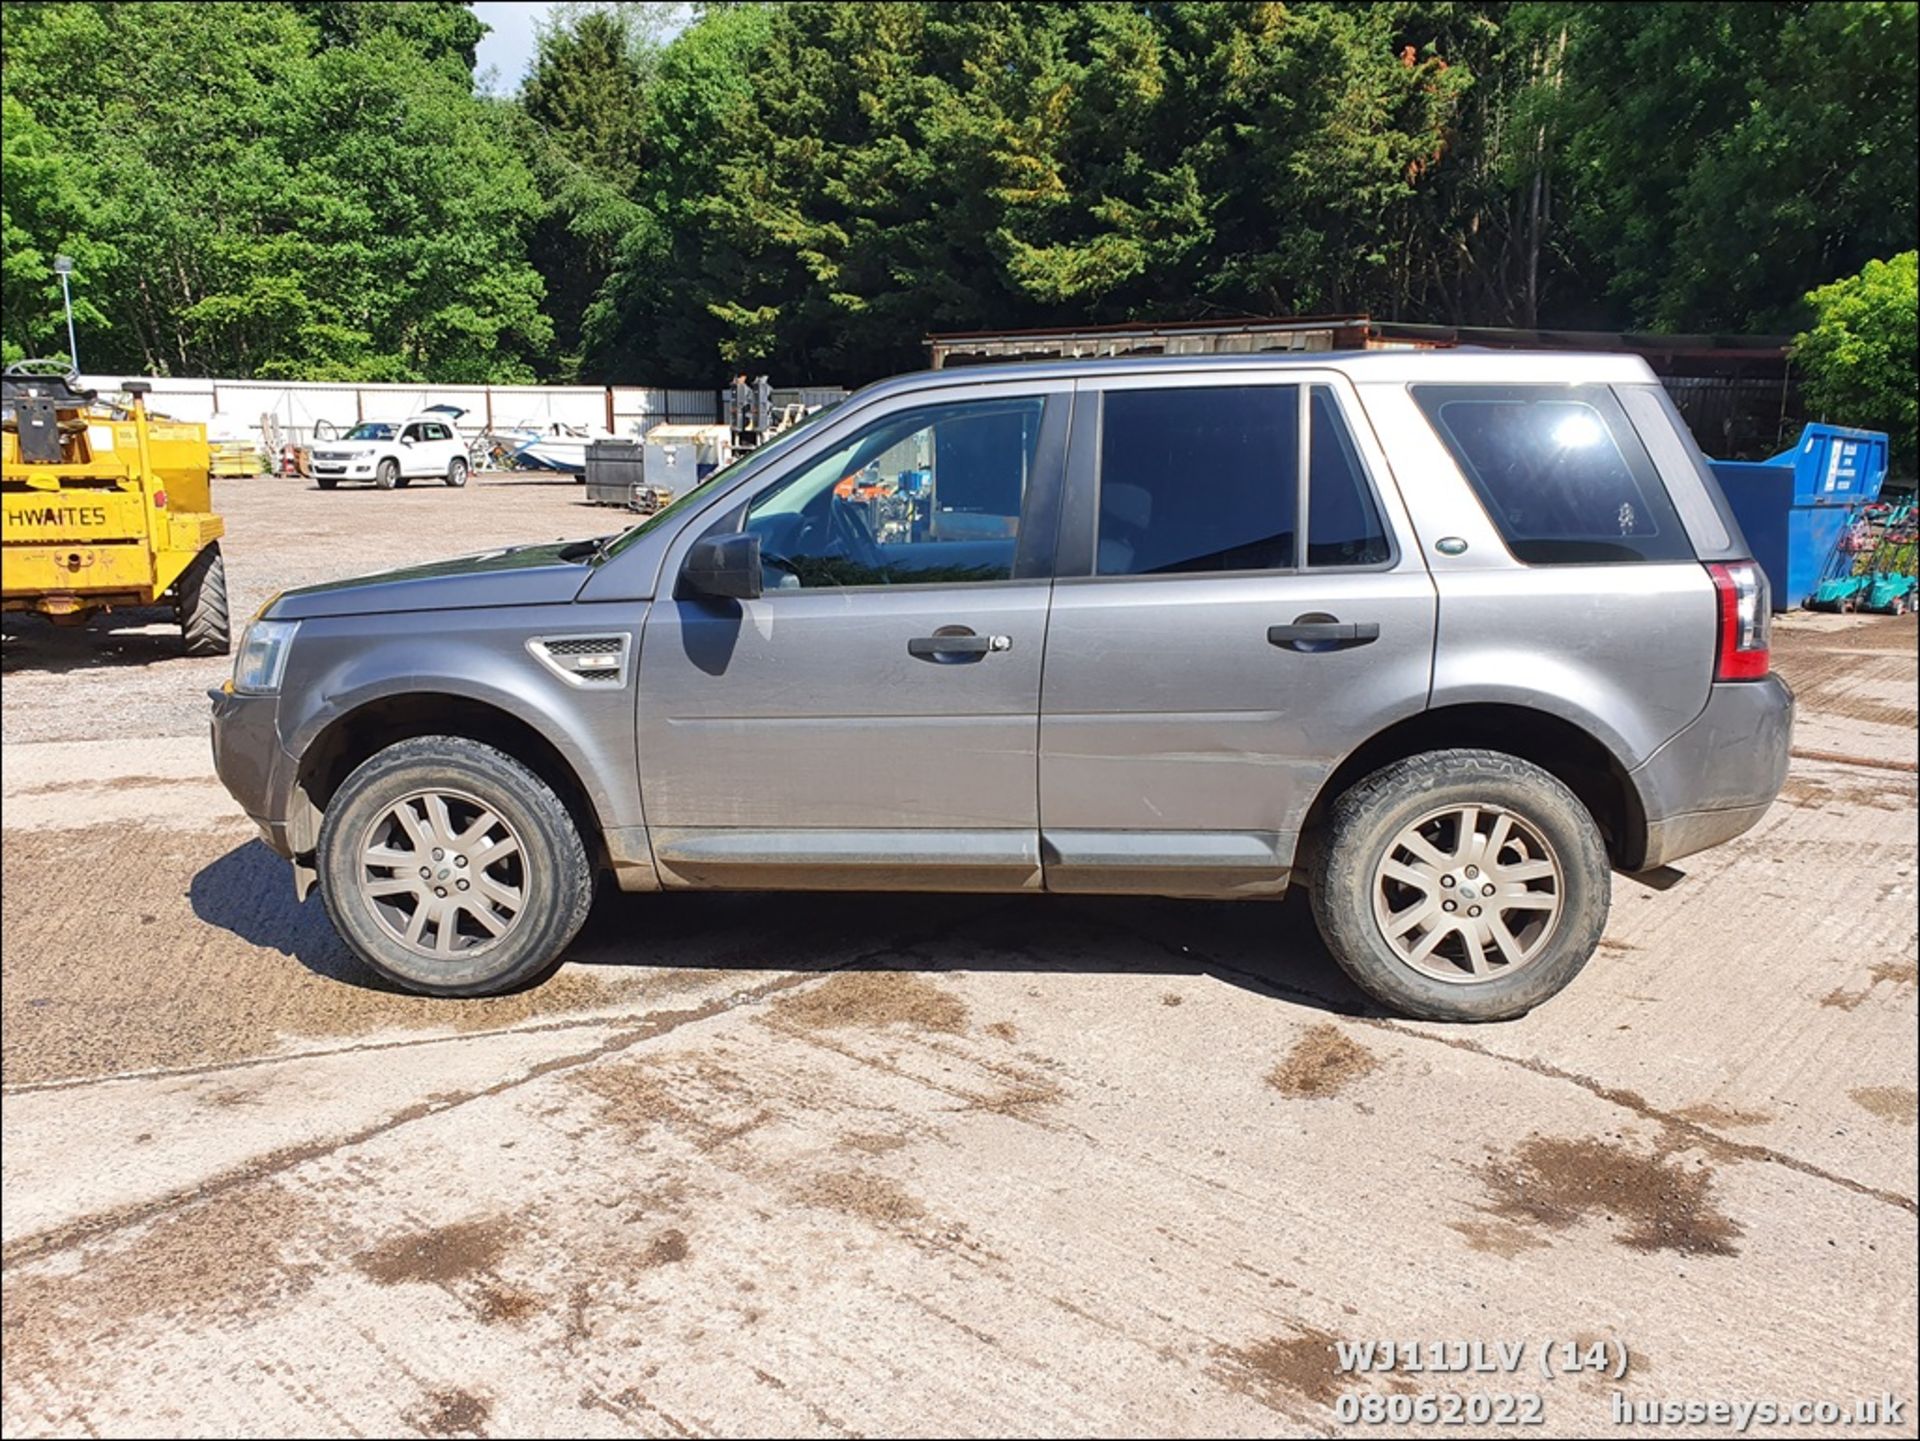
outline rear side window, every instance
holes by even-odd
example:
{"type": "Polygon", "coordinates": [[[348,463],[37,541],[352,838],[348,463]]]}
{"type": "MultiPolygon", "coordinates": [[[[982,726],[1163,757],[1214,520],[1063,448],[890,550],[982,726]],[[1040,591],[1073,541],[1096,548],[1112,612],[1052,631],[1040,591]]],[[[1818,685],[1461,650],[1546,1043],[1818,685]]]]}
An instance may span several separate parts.
{"type": "Polygon", "coordinates": [[[1311,387],[1310,408],[1308,524],[1308,565],[1315,567],[1351,567],[1383,564],[1391,559],[1391,551],[1382,520],[1352,435],[1328,386],[1318,385],[1311,387]]]}
{"type": "Polygon", "coordinates": [[[1516,558],[1528,564],[1557,564],[1693,560],[1695,554],[1643,446],[1607,386],[1488,386],[1421,385],[1412,394],[1467,477],[1516,558]]]}
{"type": "Polygon", "coordinates": [[[1112,390],[1103,399],[1097,570],[1100,575],[1149,575],[1287,569],[1294,567],[1298,477],[1298,386],[1287,385],[1112,390]]]}

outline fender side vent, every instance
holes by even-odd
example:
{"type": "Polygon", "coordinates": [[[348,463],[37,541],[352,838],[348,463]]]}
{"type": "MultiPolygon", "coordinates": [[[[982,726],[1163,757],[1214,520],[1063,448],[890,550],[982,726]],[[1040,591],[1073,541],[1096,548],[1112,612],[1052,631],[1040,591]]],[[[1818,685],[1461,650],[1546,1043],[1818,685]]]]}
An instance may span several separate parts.
{"type": "Polygon", "coordinates": [[[537,636],[527,641],[528,651],[569,684],[582,688],[615,689],[624,686],[627,676],[631,634],[623,632],[597,635],[537,636]]]}

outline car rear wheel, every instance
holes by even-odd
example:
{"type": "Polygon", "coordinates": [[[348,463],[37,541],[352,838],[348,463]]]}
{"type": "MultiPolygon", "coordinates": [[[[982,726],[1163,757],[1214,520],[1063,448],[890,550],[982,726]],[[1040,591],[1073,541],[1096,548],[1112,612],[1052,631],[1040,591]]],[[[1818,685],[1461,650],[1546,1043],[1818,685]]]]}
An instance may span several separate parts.
{"type": "Polygon", "coordinates": [[[393,490],[401,481],[398,462],[390,458],[380,461],[376,468],[375,483],[378,488],[384,490],[393,490]]]}
{"type": "Polygon", "coordinates": [[[450,487],[457,488],[464,487],[467,482],[469,470],[467,459],[458,456],[450,462],[444,482],[450,487]]]}
{"type": "Polygon", "coordinates": [[[1483,1021],[1521,1016],[1565,987],[1593,955],[1610,910],[1610,872],[1604,845],[1590,813],[1560,781],[1537,766],[1499,752],[1461,749],[1427,753],[1389,765],[1353,786],[1335,802],[1313,874],[1312,902],[1321,931],[1336,961],[1366,993],[1402,1014],[1430,1020],[1483,1021]]]}
{"type": "Polygon", "coordinates": [[[551,968],[585,920],[593,893],[593,872],[578,828],[555,792],[526,766],[496,748],[458,737],[430,736],[402,741],[379,752],[354,771],[331,800],[322,819],[317,859],[326,907],[336,929],[358,957],[375,971],[409,990],[440,996],[477,996],[512,989],[551,968]]]}

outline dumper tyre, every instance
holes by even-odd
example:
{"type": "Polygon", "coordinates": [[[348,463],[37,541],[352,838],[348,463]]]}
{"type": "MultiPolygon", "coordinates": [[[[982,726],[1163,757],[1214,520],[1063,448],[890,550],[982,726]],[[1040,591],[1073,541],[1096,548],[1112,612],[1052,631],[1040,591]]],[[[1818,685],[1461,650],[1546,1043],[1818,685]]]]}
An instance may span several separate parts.
{"type": "Polygon", "coordinates": [[[469,462],[463,457],[456,457],[450,462],[445,478],[445,485],[454,488],[461,488],[466,485],[469,473],[469,462]]]}
{"type": "Polygon", "coordinates": [[[231,635],[229,601],[224,576],[224,561],[217,541],[198,554],[176,583],[176,613],[182,632],[184,652],[190,656],[218,656],[230,653],[231,635]]]}
{"type": "Polygon", "coordinates": [[[594,872],[579,826],[558,794],[528,766],[495,747],[461,737],[430,734],[401,741],[374,754],[349,775],[325,807],[316,856],[324,902],[335,928],[359,958],[386,979],[416,993],[450,997],[486,996],[519,987],[552,969],[583,924],[594,896],[594,872]]]}
{"type": "Polygon", "coordinates": [[[1361,989],[1399,1014],[1435,1021],[1492,1021],[1519,1017],[1565,988],[1597,949],[1609,913],[1611,872],[1603,839],[1589,810],[1561,781],[1543,769],[1507,753],[1464,748],[1423,753],[1388,765],[1350,787],[1335,801],[1312,865],[1311,902],[1319,929],[1336,962],[1361,989]]]}
{"type": "Polygon", "coordinates": [[[390,458],[380,461],[376,468],[375,477],[375,487],[384,490],[392,490],[402,482],[398,462],[390,458]]]}

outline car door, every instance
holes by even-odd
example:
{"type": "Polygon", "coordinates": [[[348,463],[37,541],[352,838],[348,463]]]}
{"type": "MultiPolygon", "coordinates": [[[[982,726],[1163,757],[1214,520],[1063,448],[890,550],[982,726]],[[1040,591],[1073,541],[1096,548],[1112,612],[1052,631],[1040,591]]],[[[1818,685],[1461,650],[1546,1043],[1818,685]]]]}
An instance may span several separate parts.
{"type": "Polygon", "coordinates": [[[1072,383],[967,385],[895,396],[844,418],[743,497],[728,495],[722,515],[689,522],[666,557],[664,579],[643,631],[638,690],[642,797],[659,872],[665,885],[992,890],[1038,888],[1037,732],[1040,674],[1072,383]],[[763,558],[763,596],[740,602],[669,594],[691,543],[730,530],[758,536],[763,558]]]}
{"type": "Polygon", "coordinates": [[[424,422],[407,422],[400,431],[398,451],[401,474],[412,479],[432,474],[433,448],[427,443],[424,422]]]}
{"type": "Polygon", "coordinates": [[[1369,736],[1425,707],[1431,678],[1436,596],[1383,458],[1347,381],[1335,372],[1278,366],[1109,377],[1080,382],[1041,706],[1040,810],[1047,889],[1191,894],[1253,894],[1283,890],[1305,813],[1333,766],[1369,736]]]}
{"type": "Polygon", "coordinates": [[[447,475],[454,457],[464,454],[450,425],[439,421],[428,421],[421,424],[425,443],[420,447],[425,473],[441,477],[447,475]]]}

